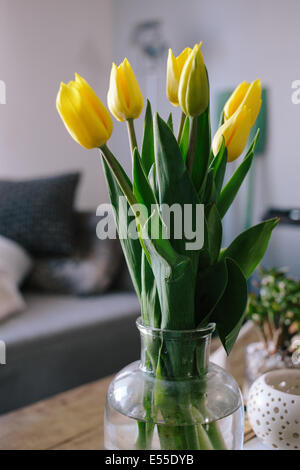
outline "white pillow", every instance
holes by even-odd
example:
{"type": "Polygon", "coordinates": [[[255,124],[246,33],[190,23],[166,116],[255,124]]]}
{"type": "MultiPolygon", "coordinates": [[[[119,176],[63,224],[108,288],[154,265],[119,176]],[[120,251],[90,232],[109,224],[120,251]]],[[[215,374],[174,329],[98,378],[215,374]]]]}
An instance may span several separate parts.
{"type": "Polygon", "coordinates": [[[32,266],[32,260],[24,249],[19,245],[15,242],[7,238],[0,235],[0,272],[5,272],[11,276],[18,286],[23,281],[25,277],[28,273],[32,266]]]}
{"type": "Polygon", "coordinates": [[[22,311],[26,306],[25,302],[18,288],[31,268],[32,262],[29,256],[23,248],[16,243],[0,235],[0,321],[12,314],[22,311]]]}

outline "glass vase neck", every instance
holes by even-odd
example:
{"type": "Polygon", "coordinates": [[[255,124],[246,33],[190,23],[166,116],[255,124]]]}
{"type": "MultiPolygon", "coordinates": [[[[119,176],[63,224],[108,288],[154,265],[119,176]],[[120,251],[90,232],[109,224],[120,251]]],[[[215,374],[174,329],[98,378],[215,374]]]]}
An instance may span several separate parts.
{"type": "Polygon", "coordinates": [[[140,317],[136,322],[141,336],[141,359],[140,366],[144,372],[150,373],[158,377],[167,377],[170,379],[190,378],[201,375],[206,373],[208,367],[212,334],[215,329],[215,324],[211,323],[206,327],[193,330],[171,330],[155,328],[144,325],[140,317]]]}

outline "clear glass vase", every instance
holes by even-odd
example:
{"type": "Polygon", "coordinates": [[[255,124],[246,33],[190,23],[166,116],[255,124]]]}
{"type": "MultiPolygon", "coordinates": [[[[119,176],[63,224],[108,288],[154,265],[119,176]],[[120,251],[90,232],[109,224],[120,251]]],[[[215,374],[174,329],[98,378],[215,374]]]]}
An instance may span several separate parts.
{"type": "Polygon", "coordinates": [[[141,360],[131,364],[119,372],[111,383],[108,390],[105,414],[105,448],[112,450],[135,450],[139,449],[158,450],[194,450],[243,449],[243,407],[240,390],[233,377],[221,368],[209,362],[210,339],[216,325],[210,324],[207,328],[189,331],[162,330],[144,326],[139,318],[137,325],[141,335],[141,360]]]}

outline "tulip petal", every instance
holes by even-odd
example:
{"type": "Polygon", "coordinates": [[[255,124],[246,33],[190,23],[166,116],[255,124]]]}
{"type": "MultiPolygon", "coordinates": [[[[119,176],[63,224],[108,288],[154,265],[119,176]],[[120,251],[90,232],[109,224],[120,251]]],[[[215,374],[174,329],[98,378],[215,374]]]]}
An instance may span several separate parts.
{"type": "Polygon", "coordinates": [[[178,77],[179,79],[183,69],[183,68],[188,58],[192,51],[193,50],[189,47],[187,47],[181,52],[179,56],[177,56],[176,61],[178,73],[178,77]]]}
{"type": "Polygon", "coordinates": [[[251,127],[250,123],[251,121],[251,113],[249,109],[245,106],[243,107],[239,107],[238,109],[229,120],[226,121],[217,131],[215,135],[212,143],[212,147],[214,155],[216,156],[220,149],[222,144],[222,136],[224,136],[226,146],[228,154],[228,161],[232,161],[236,159],[242,152],[243,148],[240,149],[240,152],[237,156],[237,148],[240,147],[240,143],[245,140],[244,146],[247,141],[251,127]]]}
{"type": "Polygon", "coordinates": [[[206,71],[203,56],[199,46],[193,60],[188,82],[186,98],[186,106],[188,110],[188,114],[191,116],[196,116],[201,114],[207,109],[209,100],[209,89],[206,71]]]}
{"type": "Polygon", "coordinates": [[[224,116],[225,120],[228,120],[236,111],[241,104],[248,90],[249,90],[250,84],[248,84],[244,81],[238,85],[227,101],[224,107],[224,116]]]}
{"type": "Polygon", "coordinates": [[[231,162],[238,158],[242,153],[247,143],[252,125],[251,124],[252,114],[250,110],[244,107],[242,113],[239,113],[239,118],[236,124],[235,130],[232,136],[228,145],[228,162],[231,162]]]}
{"type": "Polygon", "coordinates": [[[124,75],[126,82],[129,98],[129,108],[128,110],[130,115],[126,118],[138,118],[141,113],[143,106],[143,97],[137,80],[129,62],[126,57],[121,65],[124,75]]]}
{"type": "Polygon", "coordinates": [[[186,104],[186,95],[189,77],[193,62],[195,53],[195,48],[199,45],[196,45],[193,50],[191,54],[189,56],[183,68],[180,78],[178,92],[178,99],[181,107],[183,111],[186,115],[188,114],[186,104]]]}
{"type": "Polygon", "coordinates": [[[76,141],[85,148],[89,149],[102,146],[108,139],[110,135],[100,119],[94,108],[87,99],[86,100],[79,91],[74,81],[67,85],[62,84],[57,97],[57,109],[67,129],[75,141],[76,141]]]}
{"type": "Polygon", "coordinates": [[[194,117],[200,115],[207,109],[209,100],[209,90],[208,79],[201,49],[201,44],[196,44],[185,63],[181,74],[178,93],[179,103],[184,113],[189,116],[194,117]]]}
{"type": "Polygon", "coordinates": [[[177,62],[175,58],[171,49],[169,49],[169,51],[167,63],[167,83],[166,90],[167,96],[169,100],[174,106],[178,106],[179,105],[178,98],[178,89],[180,74],[178,69],[177,62]]]}
{"type": "Polygon", "coordinates": [[[260,79],[257,79],[251,83],[243,101],[243,105],[246,105],[251,111],[251,126],[253,126],[256,120],[260,110],[262,102],[261,98],[262,90],[260,79]]]}
{"type": "Polygon", "coordinates": [[[192,51],[191,48],[187,47],[175,58],[175,57],[171,49],[169,49],[167,64],[167,79],[166,86],[167,96],[169,100],[174,106],[178,106],[179,102],[178,93],[179,83],[182,71],[185,64],[192,51]]]}
{"type": "Polygon", "coordinates": [[[118,68],[114,63],[112,66],[109,89],[107,97],[109,109],[116,119],[120,121],[124,121],[131,118],[138,118],[143,108],[143,97],[137,81],[132,69],[127,59],[124,59],[123,63],[118,68]]]}
{"type": "Polygon", "coordinates": [[[112,135],[113,125],[112,119],[108,111],[99,98],[92,88],[84,78],[79,75],[80,74],[75,73],[75,83],[80,93],[85,96],[93,107],[98,116],[107,130],[108,134],[112,135]]]}
{"type": "Polygon", "coordinates": [[[125,96],[124,95],[124,90],[122,82],[122,76],[120,79],[120,74],[116,64],[113,63],[111,71],[109,89],[107,97],[108,105],[109,108],[114,117],[121,122],[126,120],[127,105],[125,96]]]}

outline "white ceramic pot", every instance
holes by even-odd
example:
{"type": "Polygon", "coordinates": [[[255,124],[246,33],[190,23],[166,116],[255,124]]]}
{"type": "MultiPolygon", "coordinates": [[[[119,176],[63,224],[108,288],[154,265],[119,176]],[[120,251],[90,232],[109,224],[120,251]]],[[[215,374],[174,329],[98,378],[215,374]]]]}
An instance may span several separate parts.
{"type": "Polygon", "coordinates": [[[295,369],[282,369],[268,372],[256,380],[250,388],[247,406],[248,416],[252,427],[258,438],[262,440],[266,445],[275,449],[300,450],[300,371],[295,369]]]}

